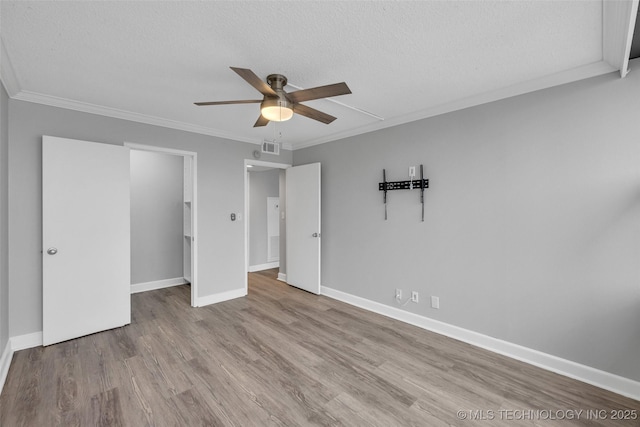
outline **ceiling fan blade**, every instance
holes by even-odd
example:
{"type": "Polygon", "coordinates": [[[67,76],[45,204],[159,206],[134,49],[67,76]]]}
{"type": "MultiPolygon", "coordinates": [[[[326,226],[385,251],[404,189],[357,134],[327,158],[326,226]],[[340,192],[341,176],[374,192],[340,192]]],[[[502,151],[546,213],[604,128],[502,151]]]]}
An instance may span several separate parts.
{"type": "Polygon", "coordinates": [[[238,104],[259,103],[260,103],[264,100],[237,100],[233,101],[225,101],[203,102],[198,102],[194,103],[195,105],[200,106],[219,105],[238,104]]]}
{"type": "Polygon", "coordinates": [[[254,127],[258,127],[265,126],[269,123],[269,120],[265,118],[263,117],[265,116],[260,115],[256,122],[255,121],[254,127]]]}
{"type": "Polygon", "coordinates": [[[328,124],[336,120],[336,117],[330,115],[325,113],[302,104],[294,104],[293,109],[295,113],[299,114],[312,119],[319,121],[323,123],[328,124]]]}
{"type": "Polygon", "coordinates": [[[343,95],[352,93],[351,91],[345,82],[301,90],[293,92],[287,93],[287,96],[294,102],[302,102],[317,99],[343,95]]]}
{"type": "Polygon", "coordinates": [[[246,81],[261,93],[266,96],[277,96],[277,93],[264,81],[257,76],[254,72],[249,69],[246,69],[234,67],[229,67],[246,81]]]}

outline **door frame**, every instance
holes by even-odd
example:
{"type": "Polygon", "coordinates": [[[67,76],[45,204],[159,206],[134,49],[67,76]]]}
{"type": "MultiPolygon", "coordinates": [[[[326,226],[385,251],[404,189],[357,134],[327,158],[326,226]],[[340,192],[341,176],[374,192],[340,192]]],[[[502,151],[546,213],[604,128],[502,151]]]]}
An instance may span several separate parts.
{"type": "Polygon", "coordinates": [[[192,251],[191,292],[191,301],[190,303],[192,307],[197,307],[198,297],[198,244],[199,240],[197,236],[198,230],[197,174],[197,153],[183,150],[133,143],[125,142],[124,146],[128,147],[132,150],[144,151],[174,155],[178,156],[191,158],[192,167],[191,170],[191,180],[193,185],[192,190],[192,200],[191,204],[192,214],[192,240],[191,245],[192,251]]]}
{"type": "Polygon", "coordinates": [[[244,268],[245,272],[244,285],[244,294],[248,294],[248,274],[249,252],[248,232],[249,230],[248,224],[249,220],[249,173],[247,165],[269,167],[275,169],[287,169],[293,166],[291,164],[279,163],[263,161],[251,159],[245,159],[243,168],[244,182],[244,268]]]}

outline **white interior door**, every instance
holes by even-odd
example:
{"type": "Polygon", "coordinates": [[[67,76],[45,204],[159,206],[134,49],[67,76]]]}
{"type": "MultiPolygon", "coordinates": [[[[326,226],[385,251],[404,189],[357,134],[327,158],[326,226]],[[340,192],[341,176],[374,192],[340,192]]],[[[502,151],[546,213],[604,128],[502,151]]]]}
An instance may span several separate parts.
{"type": "Polygon", "coordinates": [[[286,215],[287,221],[286,248],[287,283],[315,294],[320,294],[321,238],[321,223],[320,219],[321,205],[321,191],[320,183],[321,173],[320,162],[306,165],[293,167],[286,169],[286,215]]]}
{"type": "Polygon", "coordinates": [[[43,344],[47,345],[121,326],[130,323],[130,228],[129,151],[126,147],[44,136],[43,141],[43,344]]]}

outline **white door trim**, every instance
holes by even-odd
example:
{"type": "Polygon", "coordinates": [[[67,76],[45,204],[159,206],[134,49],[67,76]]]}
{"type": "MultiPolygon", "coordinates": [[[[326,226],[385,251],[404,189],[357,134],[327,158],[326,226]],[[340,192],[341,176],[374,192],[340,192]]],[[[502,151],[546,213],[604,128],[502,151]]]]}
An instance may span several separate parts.
{"type": "Polygon", "coordinates": [[[245,274],[244,285],[245,296],[248,292],[248,272],[249,254],[248,256],[249,249],[248,240],[249,200],[249,182],[248,165],[268,167],[276,169],[286,169],[293,166],[290,164],[269,162],[251,159],[245,159],[244,162],[244,201],[244,257],[245,274]]]}
{"type": "Polygon", "coordinates": [[[191,306],[194,307],[198,306],[198,260],[198,226],[197,177],[197,152],[168,148],[154,146],[135,143],[124,142],[124,146],[128,147],[133,150],[147,151],[152,152],[168,154],[192,158],[192,171],[191,169],[193,187],[192,190],[192,200],[191,205],[193,221],[192,224],[192,249],[193,269],[191,273],[191,306]]]}

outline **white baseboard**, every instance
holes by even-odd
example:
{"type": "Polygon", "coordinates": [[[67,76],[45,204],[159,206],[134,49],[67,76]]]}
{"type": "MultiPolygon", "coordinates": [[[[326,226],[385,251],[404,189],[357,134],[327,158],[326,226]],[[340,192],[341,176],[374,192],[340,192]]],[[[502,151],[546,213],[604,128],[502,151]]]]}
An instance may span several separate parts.
{"type": "Polygon", "coordinates": [[[452,325],[356,296],[324,286],[320,289],[322,295],[425,329],[437,333],[474,345],[499,354],[572,378],[640,401],[640,382],[636,381],[552,355],[535,350],[452,325]]]}
{"type": "Polygon", "coordinates": [[[286,283],[287,281],[287,275],[283,273],[278,273],[278,275],[277,280],[282,281],[286,283]]]}
{"type": "Polygon", "coordinates": [[[160,289],[175,286],[185,284],[189,282],[183,277],[177,277],[179,278],[165,279],[135,284],[131,284],[131,294],[160,289]]]}
{"type": "Polygon", "coordinates": [[[9,338],[6,346],[0,359],[0,392],[1,394],[12,359],[14,353],[17,351],[35,347],[42,345],[42,332],[37,332],[13,337],[9,338]]]}
{"type": "Polygon", "coordinates": [[[14,351],[12,349],[10,338],[7,343],[0,359],[0,392],[1,394],[8,373],[14,351]]]}
{"type": "Polygon", "coordinates": [[[237,298],[242,297],[247,295],[247,292],[245,288],[240,289],[209,295],[204,297],[196,298],[195,307],[200,307],[208,305],[226,301],[237,298]]]}
{"type": "Polygon", "coordinates": [[[42,331],[38,332],[11,337],[10,340],[12,351],[17,351],[21,350],[35,347],[43,345],[43,340],[42,331]]]}
{"type": "Polygon", "coordinates": [[[254,272],[261,271],[274,268],[278,268],[279,266],[279,261],[275,261],[277,262],[272,262],[263,264],[253,265],[248,267],[248,272],[254,272]]]}

